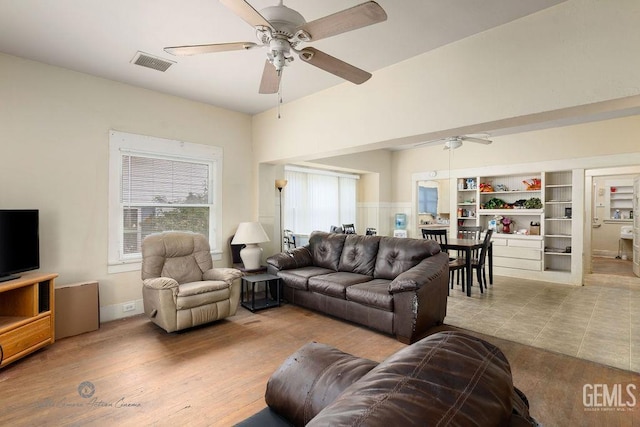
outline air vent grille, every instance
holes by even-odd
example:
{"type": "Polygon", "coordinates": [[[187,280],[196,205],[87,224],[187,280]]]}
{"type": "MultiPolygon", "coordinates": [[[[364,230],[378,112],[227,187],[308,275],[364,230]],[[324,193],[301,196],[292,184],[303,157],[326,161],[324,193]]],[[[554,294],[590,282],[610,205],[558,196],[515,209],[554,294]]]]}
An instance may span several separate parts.
{"type": "Polygon", "coordinates": [[[171,61],[158,57],[139,51],[135,56],[131,62],[134,64],[149,68],[163,72],[165,72],[169,67],[176,62],[171,61]]]}

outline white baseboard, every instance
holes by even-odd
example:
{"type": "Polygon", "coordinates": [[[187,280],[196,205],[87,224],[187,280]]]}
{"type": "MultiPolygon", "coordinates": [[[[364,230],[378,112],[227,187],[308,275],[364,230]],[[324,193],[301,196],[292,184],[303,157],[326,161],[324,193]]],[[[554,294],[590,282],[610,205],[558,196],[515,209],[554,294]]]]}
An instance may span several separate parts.
{"type": "Polygon", "coordinates": [[[105,306],[100,306],[100,322],[102,323],[138,315],[144,313],[142,298],[137,300],[129,301],[122,303],[105,306]],[[126,304],[135,304],[134,310],[128,311],[123,311],[123,306],[126,304]]]}

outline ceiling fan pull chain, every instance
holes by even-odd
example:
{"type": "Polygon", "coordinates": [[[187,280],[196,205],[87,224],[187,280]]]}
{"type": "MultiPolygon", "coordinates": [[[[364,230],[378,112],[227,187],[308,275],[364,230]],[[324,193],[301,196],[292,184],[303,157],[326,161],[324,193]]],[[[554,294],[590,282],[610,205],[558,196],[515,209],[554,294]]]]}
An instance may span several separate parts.
{"type": "Polygon", "coordinates": [[[282,118],[281,117],[281,113],[282,95],[282,79],[281,81],[280,79],[278,88],[277,105],[277,111],[278,119],[282,118]]]}

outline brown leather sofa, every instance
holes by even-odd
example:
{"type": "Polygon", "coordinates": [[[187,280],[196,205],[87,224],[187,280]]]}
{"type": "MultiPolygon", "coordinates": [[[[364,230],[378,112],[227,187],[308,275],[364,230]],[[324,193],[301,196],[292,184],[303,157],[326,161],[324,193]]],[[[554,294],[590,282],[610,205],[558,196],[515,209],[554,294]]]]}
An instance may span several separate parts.
{"type": "Polygon", "coordinates": [[[237,425],[242,427],[299,426],[432,426],[533,426],[538,425],[530,415],[526,396],[514,387],[508,361],[500,349],[485,341],[459,332],[440,332],[419,341],[397,352],[379,364],[370,360],[359,358],[323,344],[309,343],[290,356],[269,379],[265,395],[268,407],[237,425]]]}
{"type": "Polygon", "coordinates": [[[440,251],[440,247],[435,241],[420,239],[407,239],[390,237],[338,234],[315,231],[311,234],[308,245],[272,256],[267,259],[268,272],[282,278],[282,296],[289,302],[366,326],[396,336],[401,342],[412,343],[424,336],[429,327],[443,323],[446,313],[448,282],[448,256],[440,251]]]}

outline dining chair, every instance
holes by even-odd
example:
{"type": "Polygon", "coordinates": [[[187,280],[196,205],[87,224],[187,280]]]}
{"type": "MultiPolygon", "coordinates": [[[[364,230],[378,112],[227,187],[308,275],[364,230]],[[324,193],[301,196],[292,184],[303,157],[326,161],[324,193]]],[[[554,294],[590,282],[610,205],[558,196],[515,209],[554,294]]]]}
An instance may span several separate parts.
{"type": "Polygon", "coordinates": [[[482,226],[458,226],[458,238],[481,240],[482,226]]]}
{"type": "MultiPolygon", "coordinates": [[[[429,239],[434,240],[439,243],[442,251],[448,253],[447,247],[448,239],[448,229],[422,229],[422,233],[423,239],[429,239]]],[[[464,259],[460,258],[455,258],[449,257],[450,285],[451,289],[453,289],[454,281],[454,273],[457,273],[457,280],[460,281],[460,271],[462,271],[462,278],[464,284],[466,271],[466,264],[464,259]]],[[[463,291],[464,289],[464,285],[463,283],[463,291]]]]}
{"type": "Polygon", "coordinates": [[[476,259],[472,259],[472,269],[471,274],[475,269],[476,275],[481,293],[483,293],[483,287],[488,290],[488,283],[486,275],[486,264],[487,252],[488,252],[492,234],[494,233],[491,229],[486,232],[481,249],[480,250],[479,255],[476,259]]]}
{"type": "Polygon", "coordinates": [[[354,224],[343,224],[342,227],[344,231],[345,234],[356,234],[356,232],[354,224]]]}

